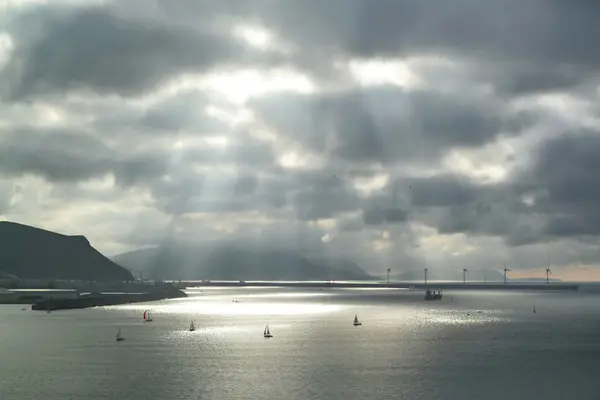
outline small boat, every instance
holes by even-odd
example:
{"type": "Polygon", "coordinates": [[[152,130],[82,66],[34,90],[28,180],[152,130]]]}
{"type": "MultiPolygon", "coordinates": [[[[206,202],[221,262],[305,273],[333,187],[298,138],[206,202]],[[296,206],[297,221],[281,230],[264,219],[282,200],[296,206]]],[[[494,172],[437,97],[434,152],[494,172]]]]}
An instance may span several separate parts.
{"type": "Polygon", "coordinates": [[[119,326],[118,328],[116,337],[116,341],[118,342],[123,341],[125,340],[123,336],[122,338],[121,332],[121,328],[119,326]]]}
{"type": "Polygon", "coordinates": [[[425,294],[425,300],[441,300],[442,298],[442,294],[441,290],[430,290],[428,289],[425,294]]]}
{"type": "Polygon", "coordinates": [[[268,324],[265,328],[265,329],[263,334],[264,338],[271,338],[274,336],[270,333],[269,326],[268,324]]]}
{"type": "Polygon", "coordinates": [[[149,310],[145,310],[143,316],[143,321],[146,322],[151,322],[153,321],[150,315],[150,314],[149,310]]]}
{"type": "Polygon", "coordinates": [[[189,329],[190,333],[191,332],[195,331],[195,327],[193,321],[191,321],[189,329]]]}
{"type": "Polygon", "coordinates": [[[362,324],[358,319],[356,314],[353,322],[354,327],[355,326],[361,326],[362,324]]]}

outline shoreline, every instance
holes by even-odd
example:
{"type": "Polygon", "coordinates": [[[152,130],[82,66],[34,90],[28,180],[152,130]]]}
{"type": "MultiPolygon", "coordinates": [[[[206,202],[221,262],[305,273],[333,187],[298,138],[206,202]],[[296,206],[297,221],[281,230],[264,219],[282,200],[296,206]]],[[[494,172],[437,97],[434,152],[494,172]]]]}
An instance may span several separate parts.
{"type": "Polygon", "coordinates": [[[75,298],[51,299],[36,302],[31,305],[31,309],[37,311],[51,311],[73,309],[82,309],[103,306],[117,305],[135,303],[155,301],[177,298],[184,298],[188,295],[181,290],[175,289],[168,291],[163,291],[151,293],[146,293],[134,294],[130,293],[116,294],[108,294],[86,295],[75,298]]]}
{"type": "Polygon", "coordinates": [[[433,283],[393,282],[388,283],[382,282],[329,282],[299,281],[295,282],[283,281],[239,281],[235,282],[231,281],[206,281],[202,282],[194,281],[181,281],[174,284],[179,288],[210,287],[287,287],[310,288],[383,288],[406,289],[415,289],[424,290],[428,289],[453,290],[521,290],[544,291],[550,290],[557,291],[578,291],[580,285],[576,284],[562,283],[506,283],[477,283],[437,282],[433,283]]]}

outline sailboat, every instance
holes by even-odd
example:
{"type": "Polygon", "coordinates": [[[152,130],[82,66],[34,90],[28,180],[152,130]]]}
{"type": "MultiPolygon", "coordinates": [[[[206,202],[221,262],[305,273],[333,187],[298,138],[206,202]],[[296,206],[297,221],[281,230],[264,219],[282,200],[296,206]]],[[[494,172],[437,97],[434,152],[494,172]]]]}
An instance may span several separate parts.
{"type": "Polygon", "coordinates": [[[150,314],[149,310],[145,310],[147,311],[144,311],[143,318],[144,322],[151,322],[153,321],[151,317],[150,318],[150,314]]]}
{"type": "Polygon", "coordinates": [[[190,333],[191,332],[195,331],[195,327],[193,321],[191,321],[189,329],[190,333]]]}
{"type": "Polygon", "coordinates": [[[121,333],[121,329],[119,326],[118,328],[116,338],[116,340],[117,342],[126,340],[122,337],[121,333]]]}
{"type": "Polygon", "coordinates": [[[534,314],[537,313],[535,305],[533,305],[533,312],[534,314]]]}
{"type": "Polygon", "coordinates": [[[271,338],[274,336],[270,333],[269,326],[268,324],[265,328],[263,336],[265,337],[263,338],[271,338]]]}
{"type": "Polygon", "coordinates": [[[360,326],[362,325],[361,321],[360,323],[357,317],[357,316],[356,314],[353,322],[354,327],[355,326],[360,326]]]}

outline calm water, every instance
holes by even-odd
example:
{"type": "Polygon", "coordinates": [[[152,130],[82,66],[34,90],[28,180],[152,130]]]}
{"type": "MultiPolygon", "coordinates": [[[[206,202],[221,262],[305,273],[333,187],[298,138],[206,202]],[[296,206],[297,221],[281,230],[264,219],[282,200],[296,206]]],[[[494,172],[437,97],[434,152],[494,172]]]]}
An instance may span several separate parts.
{"type": "Polygon", "coordinates": [[[21,306],[0,306],[0,399],[61,399],[245,399],[529,399],[600,399],[600,293],[555,293],[446,292],[443,302],[423,302],[422,293],[402,290],[211,288],[190,291],[187,299],[104,308],[47,313],[21,310],[21,306]],[[152,310],[154,322],[145,324],[140,319],[145,308],[152,310]],[[263,339],[262,330],[269,323],[274,338],[263,339]],[[121,326],[125,342],[115,342],[116,326],[121,326]],[[364,325],[360,327],[351,326],[356,312],[364,325]],[[198,331],[186,331],[192,318],[198,331]],[[538,313],[531,312],[535,303],[538,313]]]}

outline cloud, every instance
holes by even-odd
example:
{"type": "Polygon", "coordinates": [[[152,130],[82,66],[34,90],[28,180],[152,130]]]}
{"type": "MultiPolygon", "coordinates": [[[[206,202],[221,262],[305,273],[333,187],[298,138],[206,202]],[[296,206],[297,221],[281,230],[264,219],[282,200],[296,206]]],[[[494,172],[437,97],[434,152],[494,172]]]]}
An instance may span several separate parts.
{"type": "Polygon", "coordinates": [[[172,25],[165,21],[159,22],[124,17],[104,7],[95,7],[67,9],[60,7],[46,7],[18,16],[19,20],[13,24],[22,30],[23,26],[36,27],[28,32],[19,31],[19,35],[14,36],[16,44],[15,55],[8,68],[17,79],[10,96],[19,100],[37,94],[74,89],[84,89],[106,94],[113,93],[133,95],[148,91],[181,73],[209,70],[217,66],[233,62],[259,65],[269,63],[269,56],[254,51],[240,42],[218,32],[202,23],[193,28],[172,25]]]}
{"type": "Polygon", "coordinates": [[[45,177],[52,181],[77,181],[100,177],[109,173],[114,174],[118,182],[125,185],[129,185],[137,181],[162,172],[165,168],[165,160],[152,153],[140,153],[133,155],[128,155],[115,149],[111,149],[95,137],[84,132],[59,129],[39,129],[32,127],[21,127],[16,129],[3,132],[0,148],[0,168],[3,172],[13,176],[21,176],[25,174],[33,174],[45,177]]]}
{"type": "Polygon", "coordinates": [[[431,90],[407,91],[394,86],[379,86],[368,88],[317,95],[305,95],[291,96],[287,94],[277,95],[258,100],[251,105],[259,118],[271,129],[286,139],[297,142],[313,151],[353,162],[376,162],[385,164],[428,158],[438,158],[447,150],[454,147],[478,147],[493,141],[503,135],[517,135],[526,127],[529,120],[519,113],[510,113],[500,102],[488,97],[472,97],[461,95],[448,95],[431,90]]]}
{"type": "Polygon", "coordinates": [[[353,191],[337,187],[339,188],[323,188],[319,189],[313,188],[297,193],[294,197],[293,201],[299,219],[304,220],[315,220],[333,218],[339,213],[357,210],[359,206],[359,199],[353,191]]]}
{"type": "Polygon", "coordinates": [[[225,123],[209,115],[206,110],[211,103],[207,95],[197,90],[190,90],[147,105],[138,106],[126,104],[96,116],[94,123],[96,130],[107,131],[117,134],[123,132],[131,134],[172,136],[191,131],[196,135],[203,134],[208,136],[221,134],[230,129],[225,123]]]}
{"type": "Polygon", "coordinates": [[[600,220],[600,214],[597,209],[597,205],[600,198],[599,184],[600,180],[597,175],[597,169],[600,165],[598,159],[600,152],[600,131],[587,131],[567,133],[545,142],[540,147],[535,158],[531,169],[523,178],[524,184],[528,184],[535,189],[535,203],[533,207],[535,211],[545,216],[547,220],[544,233],[553,237],[573,237],[589,235],[596,236],[600,231],[598,227],[600,220]]]}
{"type": "Polygon", "coordinates": [[[543,271],[549,260],[566,271],[597,264],[600,187],[596,173],[600,152],[600,123],[596,91],[600,78],[595,43],[597,4],[587,1],[557,2],[549,0],[495,4],[471,0],[451,0],[433,7],[416,0],[197,1],[159,2],[68,3],[8,5],[0,22],[0,212],[3,217],[69,233],[85,234],[108,254],[170,241],[215,242],[229,241],[351,258],[373,272],[393,268],[479,268],[485,264],[543,271]]]}

